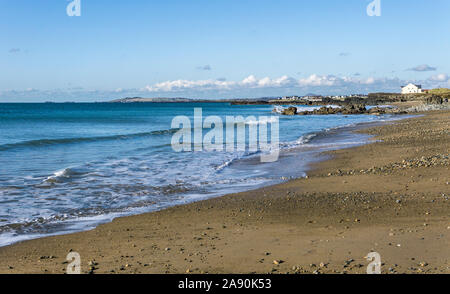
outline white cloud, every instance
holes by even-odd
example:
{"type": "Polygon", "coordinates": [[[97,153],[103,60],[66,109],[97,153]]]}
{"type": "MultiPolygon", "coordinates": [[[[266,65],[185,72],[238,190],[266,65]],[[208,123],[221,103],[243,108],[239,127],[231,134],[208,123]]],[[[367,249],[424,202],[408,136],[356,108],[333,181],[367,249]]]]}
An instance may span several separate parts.
{"type": "Polygon", "coordinates": [[[274,88],[281,87],[293,87],[297,85],[297,81],[294,79],[287,76],[286,75],[275,79],[270,79],[272,78],[267,77],[260,79],[256,78],[255,76],[251,75],[243,80],[242,82],[238,83],[237,82],[237,86],[245,86],[253,88],[266,88],[276,87],[274,88]]]}
{"type": "Polygon", "coordinates": [[[363,83],[368,84],[374,84],[375,83],[375,79],[376,78],[370,77],[363,83]]]}
{"type": "Polygon", "coordinates": [[[294,79],[287,76],[283,76],[279,78],[273,79],[267,77],[260,79],[256,78],[254,75],[250,75],[239,82],[231,81],[227,81],[222,79],[218,80],[196,80],[198,81],[182,80],[168,81],[146,86],[143,90],[150,92],[178,92],[186,90],[229,90],[247,88],[247,89],[256,88],[266,88],[289,87],[293,87],[297,85],[297,81],[294,79]]]}
{"type": "Polygon", "coordinates": [[[300,79],[299,81],[299,85],[302,86],[331,86],[335,84],[336,80],[334,76],[318,76],[320,75],[313,74],[306,78],[300,79]]]}
{"type": "Polygon", "coordinates": [[[341,77],[333,75],[323,75],[313,74],[305,78],[297,79],[285,75],[277,78],[263,77],[265,78],[259,78],[254,75],[249,76],[240,81],[212,80],[183,80],[167,81],[147,86],[142,90],[149,93],[154,96],[158,95],[169,96],[197,96],[210,97],[211,95],[233,97],[246,97],[279,96],[288,94],[298,94],[312,92],[325,94],[342,93],[362,93],[388,91],[393,92],[398,92],[402,84],[406,82],[396,78],[380,78],[372,77],[362,78],[353,76],[349,77],[345,76],[341,77]]]}
{"type": "Polygon", "coordinates": [[[245,85],[255,85],[257,82],[257,80],[255,76],[253,75],[251,75],[249,76],[242,81],[242,84],[245,85]]]}
{"type": "Polygon", "coordinates": [[[196,81],[184,80],[176,80],[174,81],[169,81],[158,83],[154,85],[150,86],[146,86],[143,90],[149,92],[175,92],[179,91],[196,89],[201,90],[226,89],[228,89],[235,84],[235,82],[231,82],[216,80],[200,80],[196,81]]]}
{"type": "Polygon", "coordinates": [[[33,89],[11,90],[3,90],[0,94],[0,101],[12,101],[19,99],[30,101],[32,99],[43,101],[47,100],[64,101],[93,101],[108,100],[126,97],[179,97],[202,98],[220,98],[255,97],[293,95],[300,95],[308,93],[326,94],[340,94],[382,92],[400,92],[400,86],[409,83],[421,84],[427,88],[450,87],[450,80],[449,75],[443,73],[432,76],[425,80],[404,80],[397,78],[382,78],[374,77],[323,75],[313,74],[307,77],[296,79],[286,75],[275,78],[267,77],[259,78],[254,75],[250,75],[239,81],[229,81],[225,78],[201,80],[176,80],[157,83],[138,89],[117,88],[106,91],[84,89],[80,87],[73,88],[46,90],[33,89]]]}
{"type": "Polygon", "coordinates": [[[432,76],[428,79],[431,81],[438,82],[445,82],[449,80],[449,76],[446,74],[439,74],[437,75],[432,76]]]}
{"type": "Polygon", "coordinates": [[[320,87],[344,87],[366,85],[370,85],[387,83],[391,83],[395,79],[379,79],[371,77],[365,79],[361,79],[353,77],[339,77],[332,75],[323,75],[321,76],[314,74],[306,78],[298,80],[301,87],[313,86],[320,87]]]}

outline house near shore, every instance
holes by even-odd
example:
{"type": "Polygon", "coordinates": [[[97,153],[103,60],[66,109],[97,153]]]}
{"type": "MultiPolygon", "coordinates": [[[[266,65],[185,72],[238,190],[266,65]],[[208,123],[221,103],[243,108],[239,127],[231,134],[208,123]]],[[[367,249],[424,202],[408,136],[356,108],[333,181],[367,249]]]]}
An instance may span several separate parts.
{"type": "Polygon", "coordinates": [[[298,96],[284,96],[286,97],[279,98],[279,100],[290,101],[294,101],[300,99],[300,97],[298,96]]]}
{"type": "Polygon", "coordinates": [[[318,95],[316,96],[306,96],[302,97],[303,99],[304,100],[312,102],[319,102],[323,101],[323,97],[318,95]]]}
{"type": "Polygon", "coordinates": [[[409,84],[401,87],[402,89],[402,94],[411,94],[422,93],[422,86],[420,85],[416,85],[411,83],[409,84]]]}

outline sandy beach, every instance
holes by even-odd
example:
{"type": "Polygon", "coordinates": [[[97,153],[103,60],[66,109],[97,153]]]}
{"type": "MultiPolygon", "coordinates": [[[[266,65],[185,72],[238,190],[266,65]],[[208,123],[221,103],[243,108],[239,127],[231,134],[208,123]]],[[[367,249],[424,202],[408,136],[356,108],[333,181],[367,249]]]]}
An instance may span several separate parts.
{"type": "Polygon", "coordinates": [[[450,273],[450,174],[449,170],[450,122],[450,111],[438,111],[380,126],[360,130],[374,136],[373,143],[358,147],[329,152],[331,159],[314,165],[307,178],[294,180],[279,185],[170,208],[159,212],[120,218],[86,232],[31,240],[0,248],[0,273],[65,273],[67,264],[66,255],[73,250],[81,255],[83,273],[194,273],[366,273],[368,262],[364,257],[372,251],[380,253],[382,261],[382,273],[450,273]]]}

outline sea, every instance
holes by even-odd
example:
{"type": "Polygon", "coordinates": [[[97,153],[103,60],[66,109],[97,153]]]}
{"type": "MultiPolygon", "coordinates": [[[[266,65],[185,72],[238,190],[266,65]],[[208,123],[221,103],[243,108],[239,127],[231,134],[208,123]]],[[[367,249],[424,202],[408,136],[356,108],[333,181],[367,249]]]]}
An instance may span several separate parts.
{"type": "MultiPolygon", "coordinates": [[[[391,115],[373,116],[369,115],[281,116],[272,105],[232,105],[228,103],[19,103],[0,103],[0,247],[21,241],[46,236],[71,233],[90,229],[121,216],[143,213],[235,192],[251,190],[305,176],[311,164],[324,158],[323,151],[350,147],[367,143],[371,137],[351,131],[362,124],[395,120],[391,115]],[[172,121],[177,116],[187,117],[194,122],[194,108],[201,108],[203,117],[213,116],[222,118],[225,123],[227,116],[254,116],[268,119],[268,124],[276,118],[279,122],[280,157],[276,162],[261,162],[259,152],[231,150],[218,151],[198,150],[175,152],[172,145],[172,139],[179,129],[173,128],[172,121]]],[[[315,109],[310,106],[297,106],[302,110],[315,109]]]]}

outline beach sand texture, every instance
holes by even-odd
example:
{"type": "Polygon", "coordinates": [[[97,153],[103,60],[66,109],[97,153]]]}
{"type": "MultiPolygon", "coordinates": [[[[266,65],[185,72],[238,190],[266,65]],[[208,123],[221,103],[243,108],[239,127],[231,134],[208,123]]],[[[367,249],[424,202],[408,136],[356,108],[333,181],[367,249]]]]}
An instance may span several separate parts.
{"type": "Polygon", "coordinates": [[[449,169],[450,111],[439,111],[385,125],[362,130],[373,135],[377,142],[359,147],[329,152],[333,159],[315,164],[307,179],[294,180],[279,185],[175,207],[158,212],[121,218],[90,231],[28,241],[0,248],[0,273],[65,273],[67,264],[66,257],[70,250],[81,254],[82,273],[366,273],[368,262],[364,257],[373,250],[381,255],[383,273],[450,273],[450,174],[449,169]]]}

